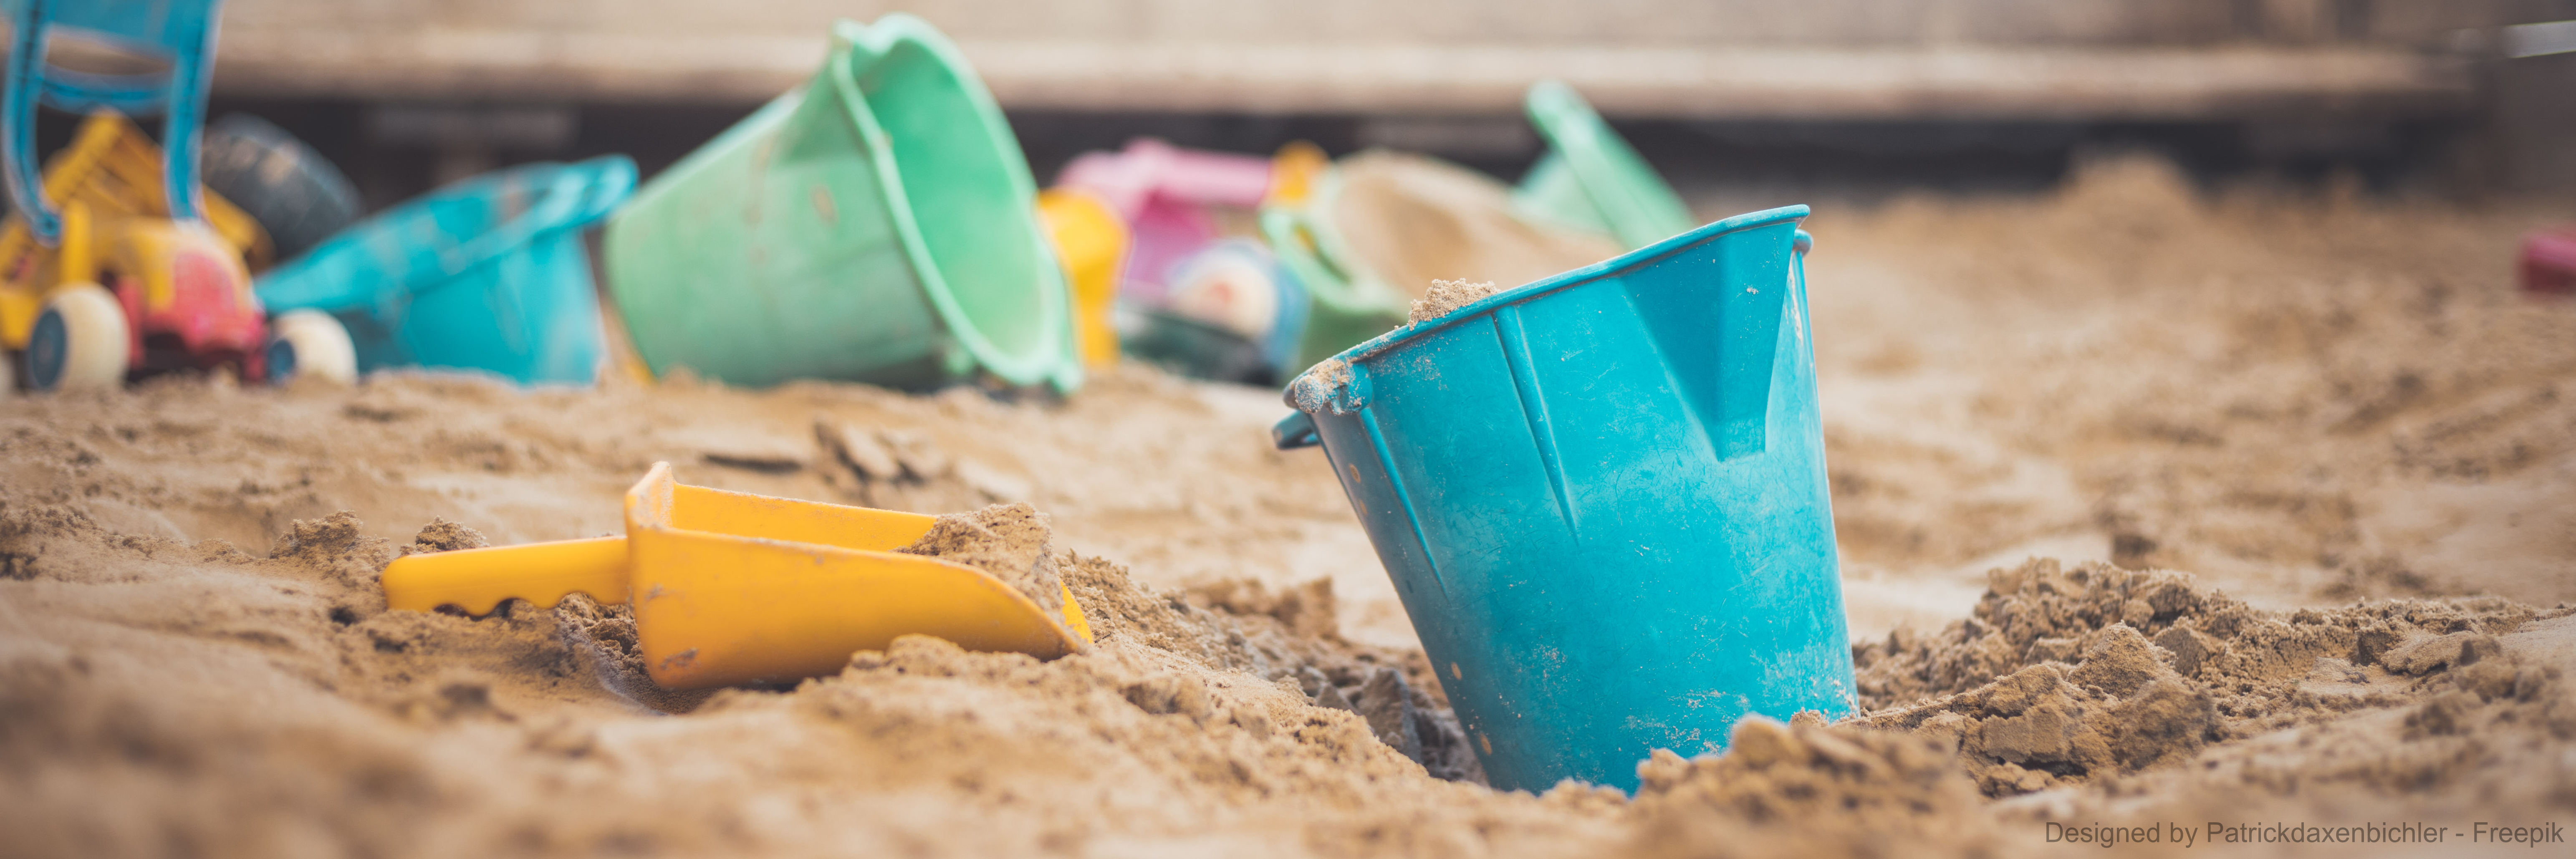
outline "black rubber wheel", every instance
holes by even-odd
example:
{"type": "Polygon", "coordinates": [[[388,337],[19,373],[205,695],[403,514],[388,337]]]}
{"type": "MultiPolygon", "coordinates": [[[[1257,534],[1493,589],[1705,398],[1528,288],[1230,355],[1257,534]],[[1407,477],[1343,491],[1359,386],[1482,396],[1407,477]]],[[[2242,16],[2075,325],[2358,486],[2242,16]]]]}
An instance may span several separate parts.
{"type": "Polygon", "coordinates": [[[361,214],[359,197],[353,185],[337,167],[286,131],[253,115],[230,114],[203,130],[200,169],[204,185],[252,216],[268,234],[279,261],[290,259],[355,222],[361,214]]]}

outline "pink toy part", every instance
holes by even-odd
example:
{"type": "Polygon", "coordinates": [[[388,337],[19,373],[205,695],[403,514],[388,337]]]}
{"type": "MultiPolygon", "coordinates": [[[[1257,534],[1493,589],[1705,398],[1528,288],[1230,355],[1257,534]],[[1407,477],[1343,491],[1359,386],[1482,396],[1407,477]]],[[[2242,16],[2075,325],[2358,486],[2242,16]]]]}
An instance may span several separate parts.
{"type": "Polygon", "coordinates": [[[1130,300],[1160,305],[1167,296],[1166,279],[1175,265],[1218,238],[1216,222],[1203,207],[1160,195],[1146,197],[1141,208],[1129,218],[1131,233],[1130,251],[1120,288],[1121,294],[1130,300]]]}
{"type": "Polygon", "coordinates": [[[1256,156],[1185,149],[1151,138],[1135,138],[1120,153],[1090,152],[1077,157],[1059,173],[1056,185],[1081,188],[1099,195],[1124,217],[1133,220],[1152,198],[1159,197],[1197,206],[1257,207],[1269,190],[1271,179],[1271,159],[1256,156]]]}
{"type": "Polygon", "coordinates": [[[257,300],[240,278],[240,265],[202,251],[187,251],[174,256],[171,277],[175,300],[162,314],[146,310],[143,329],[165,330],[177,335],[191,353],[224,353],[244,356],[262,351],[265,329],[257,300]]]}
{"type": "Polygon", "coordinates": [[[1220,237],[1215,220],[1206,210],[1210,207],[1255,208],[1266,198],[1272,179],[1271,160],[1263,157],[1185,149],[1151,138],[1136,138],[1120,152],[1090,152],[1077,157],[1058,174],[1057,186],[1079,189],[1096,195],[1131,226],[1130,254],[1121,281],[1120,293],[1129,300],[1158,305],[1167,298],[1166,282],[1173,266],[1220,237]]]}
{"type": "Polygon", "coordinates": [[[130,323],[129,366],[147,367],[157,358],[166,361],[176,358],[181,365],[209,368],[228,363],[235,364],[244,379],[264,378],[265,315],[237,260],[209,248],[187,248],[170,257],[170,299],[166,306],[154,307],[143,297],[146,287],[139,277],[118,277],[113,292],[130,323]],[[176,339],[180,355],[154,355],[147,347],[149,338],[160,335],[176,339]]]}
{"type": "Polygon", "coordinates": [[[2524,238],[2520,252],[2519,267],[2522,289],[2533,294],[2576,295],[2576,224],[2532,233],[2524,238]]]}

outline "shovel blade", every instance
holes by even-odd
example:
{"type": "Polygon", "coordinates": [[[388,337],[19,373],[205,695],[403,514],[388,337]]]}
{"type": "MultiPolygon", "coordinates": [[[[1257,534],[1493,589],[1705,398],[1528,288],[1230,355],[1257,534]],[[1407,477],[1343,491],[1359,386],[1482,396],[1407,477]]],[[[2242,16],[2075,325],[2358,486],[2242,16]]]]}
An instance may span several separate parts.
{"type": "Polygon", "coordinates": [[[929,557],[853,550],[686,531],[646,531],[632,536],[638,571],[633,587],[640,641],[649,674],[663,688],[690,689],[750,683],[778,683],[837,673],[856,650],[884,650],[896,637],[907,634],[933,635],[977,651],[1014,651],[1048,660],[1075,651],[1082,642],[1028,597],[985,573],[929,557]]]}

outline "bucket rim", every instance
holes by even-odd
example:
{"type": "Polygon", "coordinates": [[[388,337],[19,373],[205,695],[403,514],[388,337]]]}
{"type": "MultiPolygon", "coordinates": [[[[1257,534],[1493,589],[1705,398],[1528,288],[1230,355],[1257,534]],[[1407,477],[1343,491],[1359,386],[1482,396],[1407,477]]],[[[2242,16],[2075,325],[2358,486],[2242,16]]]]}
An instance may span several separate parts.
{"type": "MultiPolygon", "coordinates": [[[[1523,302],[1648,264],[1726,234],[1784,223],[1801,223],[1811,212],[1809,205],[1795,204],[1727,217],[1600,262],[1552,275],[1481,298],[1434,319],[1408,323],[1347,349],[1298,374],[1285,386],[1283,399],[1292,407],[1307,412],[1320,411],[1326,398],[1316,397],[1309,403],[1301,404],[1300,391],[1320,393],[1325,381],[1316,377],[1317,369],[1326,363],[1358,364],[1433,333],[1463,324],[1502,306],[1523,302]]],[[[1803,244],[1793,246],[1803,253],[1803,244]]]]}
{"type": "Polygon", "coordinates": [[[1316,260],[1327,274],[1339,273],[1348,276],[1336,277],[1336,286],[1356,303],[1393,295],[1396,290],[1373,270],[1351,249],[1333,214],[1347,183],[1340,164],[1327,164],[1326,168],[1313,178],[1311,188],[1305,199],[1294,204],[1266,205],[1258,208],[1262,215],[1261,228],[1272,245],[1295,241],[1286,230],[1303,229],[1312,241],[1316,260]]]}
{"type": "Polygon", "coordinates": [[[1408,299],[1355,255],[1330,215],[1344,184],[1339,165],[1328,164],[1312,181],[1311,189],[1303,201],[1285,204],[1266,204],[1258,208],[1257,222],[1261,237],[1284,268],[1298,277],[1310,293],[1328,294],[1327,300],[1346,312],[1404,314],[1408,299]],[[1312,247],[1299,240],[1300,230],[1312,247]]]}
{"type": "Polygon", "coordinates": [[[253,289],[271,307],[333,311],[376,308],[405,296],[436,290],[499,258],[565,232],[584,230],[613,213],[633,192],[638,172],[630,156],[610,154],[574,162],[535,162],[503,168],[452,182],[361,219],[254,278],[253,289]],[[398,277],[365,282],[333,277],[336,258],[363,253],[383,242],[400,243],[399,234],[417,224],[432,207],[459,200],[494,197],[511,185],[523,186],[536,194],[524,209],[438,254],[436,269],[407,269],[398,277]]]}
{"type": "Polygon", "coordinates": [[[832,51],[818,74],[841,102],[862,139],[881,157],[870,158],[882,189],[882,202],[923,294],[948,333],[978,366],[1011,385],[1046,384],[1062,396],[1075,392],[1085,379],[1078,355],[1074,353],[1073,309],[1060,262],[1037,219],[1035,182],[1006,119],[988,87],[960,49],[934,24],[906,12],[889,12],[870,24],[844,18],[831,24],[832,51]],[[957,80],[968,110],[1006,163],[1020,166],[1004,172],[1015,196],[1026,203],[1024,216],[1040,265],[1035,299],[1042,317],[1051,313],[1057,321],[1031,349],[1009,350],[986,335],[965,309],[928,244],[910,202],[910,191],[892,150],[889,131],[883,127],[858,80],[857,60],[880,58],[902,44],[922,50],[957,80]]]}

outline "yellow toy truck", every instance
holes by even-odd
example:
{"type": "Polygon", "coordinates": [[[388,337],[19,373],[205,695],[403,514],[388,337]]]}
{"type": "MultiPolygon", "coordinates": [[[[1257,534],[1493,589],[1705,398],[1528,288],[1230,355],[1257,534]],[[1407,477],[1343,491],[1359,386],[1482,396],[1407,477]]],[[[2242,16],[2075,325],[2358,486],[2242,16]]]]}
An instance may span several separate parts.
{"type": "Polygon", "coordinates": [[[173,220],[165,197],[161,152],[141,131],[112,111],[101,110],[86,118],[73,143],[50,160],[43,174],[43,194],[59,209],[62,228],[53,247],[37,240],[23,213],[13,211],[0,226],[0,344],[25,354],[25,387],[36,390],[109,387],[121,383],[130,370],[231,367],[246,379],[264,379],[261,364],[268,331],[248,273],[268,263],[269,242],[256,221],[211,192],[204,195],[204,221],[173,220]]]}
{"type": "MultiPolygon", "coordinates": [[[[90,0],[86,2],[0,1],[8,17],[10,64],[0,80],[0,172],[12,209],[0,229],[0,346],[24,353],[25,385],[38,390],[116,386],[132,371],[230,367],[247,379],[263,379],[269,331],[248,274],[268,261],[270,243],[259,223],[202,187],[197,174],[202,109],[214,53],[218,0],[90,0]],[[34,132],[39,106],[88,116],[72,143],[37,170],[34,132]],[[58,45],[119,60],[103,67],[71,68],[50,61],[58,45]],[[165,151],[122,117],[161,113],[165,151]]],[[[277,319],[275,327],[308,373],[346,378],[355,373],[346,333],[324,315],[277,319]]]]}

